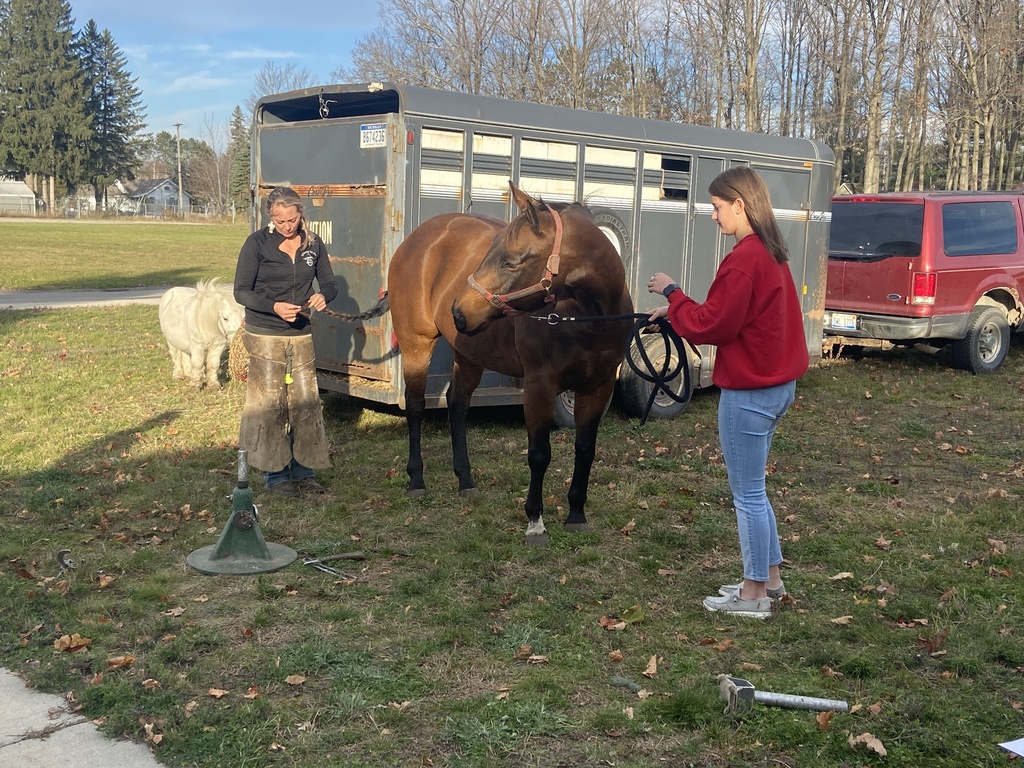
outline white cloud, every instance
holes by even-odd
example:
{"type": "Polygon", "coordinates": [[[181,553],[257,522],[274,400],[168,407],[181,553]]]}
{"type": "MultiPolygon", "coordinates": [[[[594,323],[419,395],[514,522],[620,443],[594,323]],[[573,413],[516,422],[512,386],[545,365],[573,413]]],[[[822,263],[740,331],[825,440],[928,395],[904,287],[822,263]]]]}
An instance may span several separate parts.
{"type": "Polygon", "coordinates": [[[227,52],[223,57],[229,60],[248,60],[252,59],[267,60],[273,60],[297,58],[301,56],[297,52],[289,50],[285,51],[277,51],[269,49],[257,48],[256,49],[240,50],[235,50],[227,52]]]}
{"type": "Polygon", "coordinates": [[[164,94],[213,90],[231,85],[235,82],[229,78],[211,77],[204,73],[199,73],[176,78],[168,85],[159,89],[164,94]]]}

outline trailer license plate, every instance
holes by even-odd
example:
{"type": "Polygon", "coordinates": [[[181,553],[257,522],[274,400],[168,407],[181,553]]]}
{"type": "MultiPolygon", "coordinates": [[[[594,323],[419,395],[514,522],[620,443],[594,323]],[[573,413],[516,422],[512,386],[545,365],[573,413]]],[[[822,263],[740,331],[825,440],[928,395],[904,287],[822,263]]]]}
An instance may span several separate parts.
{"type": "Polygon", "coordinates": [[[845,330],[856,330],[857,326],[857,316],[853,314],[839,313],[832,313],[831,320],[831,328],[845,330]]]}
{"type": "Polygon", "coordinates": [[[376,124],[364,124],[360,125],[360,148],[369,148],[386,147],[386,125],[382,123],[376,124]]]}

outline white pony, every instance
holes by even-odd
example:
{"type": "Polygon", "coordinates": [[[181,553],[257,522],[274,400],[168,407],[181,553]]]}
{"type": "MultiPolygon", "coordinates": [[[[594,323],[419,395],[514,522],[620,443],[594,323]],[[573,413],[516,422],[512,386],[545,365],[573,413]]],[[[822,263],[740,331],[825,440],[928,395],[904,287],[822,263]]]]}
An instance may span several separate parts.
{"type": "Polygon", "coordinates": [[[200,389],[204,384],[217,389],[220,385],[218,376],[222,355],[232,337],[244,320],[244,308],[234,301],[232,285],[221,284],[215,279],[207,281],[199,281],[195,287],[173,287],[161,297],[158,314],[161,329],[166,339],[173,364],[173,379],[187,378],[193,388],[200,389]]]}

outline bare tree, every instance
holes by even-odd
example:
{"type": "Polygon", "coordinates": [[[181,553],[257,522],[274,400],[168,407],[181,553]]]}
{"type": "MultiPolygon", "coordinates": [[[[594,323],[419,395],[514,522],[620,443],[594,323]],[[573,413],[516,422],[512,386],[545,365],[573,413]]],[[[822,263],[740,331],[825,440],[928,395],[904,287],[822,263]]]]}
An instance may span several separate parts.
{"type": "Polygon", "coordinates": [[[272,61],[267,61],[254,77],[254,85],[244,103],[248,115],[252,114],[259,99],[263,96],[316,86],[316,78],[309,71],[290,62],[282,64],[272,61]]]}

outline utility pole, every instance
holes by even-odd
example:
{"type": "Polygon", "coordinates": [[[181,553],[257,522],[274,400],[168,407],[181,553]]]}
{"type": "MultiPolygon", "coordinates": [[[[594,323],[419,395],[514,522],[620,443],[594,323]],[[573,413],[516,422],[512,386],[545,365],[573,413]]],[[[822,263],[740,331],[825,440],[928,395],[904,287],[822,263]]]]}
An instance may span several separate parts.
{"type": "Polygon", "coordinates": [[[180,132],[181,123],[175,123],[177,147],[177,165],[178,177],[177,181],[178,189],[178,209],[179,217],[184,217],[183,204],[183,191],[182,182],[181,159],[180,132]]]}

